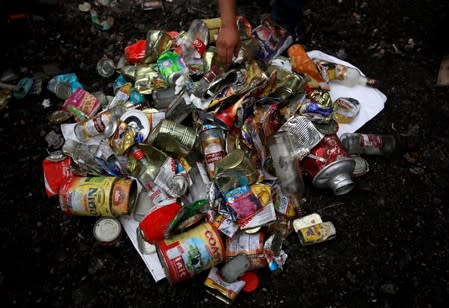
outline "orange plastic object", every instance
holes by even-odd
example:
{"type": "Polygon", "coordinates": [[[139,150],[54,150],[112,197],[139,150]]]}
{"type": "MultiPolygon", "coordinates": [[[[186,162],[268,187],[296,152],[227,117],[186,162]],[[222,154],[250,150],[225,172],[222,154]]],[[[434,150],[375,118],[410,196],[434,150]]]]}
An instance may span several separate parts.
{"type": "Polygon", "coordinates": [[[301,44],[294,44],[289,47],[287,51],[293,70],[298,73],[304,73],[308,75],[312,78],[319,82],[326,81],[322,77],[313,61],[308,55],[304,48],[301,44]]]}

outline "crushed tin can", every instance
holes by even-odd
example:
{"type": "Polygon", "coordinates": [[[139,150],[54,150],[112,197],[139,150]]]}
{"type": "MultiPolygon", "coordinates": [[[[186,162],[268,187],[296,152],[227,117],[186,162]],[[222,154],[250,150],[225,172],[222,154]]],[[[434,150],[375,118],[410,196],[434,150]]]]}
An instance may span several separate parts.
{"type": "Polygon", "coordinates": [[[349,157],[349,155],[336,134],[324,136],[320,143],[311,150],[311,153],[302,160],[305,172],[312,178],[312,183],[315,187],[322,188],[328,188],[332,189],[335,195],[342,195],[347,193],[353,189],[355,185],[351,178],[351,175],[354,169],[355,164],[354,160],[349,157]]]}

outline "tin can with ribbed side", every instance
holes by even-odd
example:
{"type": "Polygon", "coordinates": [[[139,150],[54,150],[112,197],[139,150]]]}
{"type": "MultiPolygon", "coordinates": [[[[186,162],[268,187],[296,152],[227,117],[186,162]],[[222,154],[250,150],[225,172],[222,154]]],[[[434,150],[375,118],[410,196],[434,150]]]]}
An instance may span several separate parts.
{"type": "Polygon", "coordinates": [[[156,249],[161,263],[165,271],[168,281],[173,285],[187,280],[199,273],[211,268],[225,260],[225,250],[223,242],[217,230],[209,222],[205,222],[185,232],[176,235],[168,239],[161,241],[156,244],[156,249]]]}
{"type": "Polygon", "coordinates": [[[193,149],[196,143],[197,135],[194,129],[190,127],[180,124],[170,120],[163,120],[153,129],[148,137],[147,142],[164,151],[169,152],[176,153],[185,156],[189,154],[193,149]]]}

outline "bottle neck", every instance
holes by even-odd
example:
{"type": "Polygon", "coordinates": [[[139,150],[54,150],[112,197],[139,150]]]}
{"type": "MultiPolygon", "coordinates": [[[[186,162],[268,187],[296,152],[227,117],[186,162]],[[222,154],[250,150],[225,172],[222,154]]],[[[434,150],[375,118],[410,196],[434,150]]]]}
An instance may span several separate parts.
{"type": "Polygon", "coordinates": [[[376,79],[368,78],[364,76],[360,76],[359,78],[359,82],[357,82],[361,85],[363,85],[371,87],[376,87],[378,82],[377,81],[376,79]]]}

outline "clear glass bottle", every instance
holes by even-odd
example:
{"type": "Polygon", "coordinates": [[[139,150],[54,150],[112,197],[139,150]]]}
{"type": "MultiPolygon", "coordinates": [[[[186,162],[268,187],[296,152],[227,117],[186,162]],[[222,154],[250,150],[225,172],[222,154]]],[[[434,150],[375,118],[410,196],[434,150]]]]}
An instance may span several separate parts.
{"type": "Polygon", "coordinates": [[[123,105],[117,105],[117,106],[102,112],[89,119],[80,122],[76,124],[74,129],[75,135],[81,142],[87,141],[89,139],[100,135],[107,138],[113,135],[117,127],[120,116],[128,109],[123,105]]]}
{"type": "Polygon", "coordinates": [[[374,134],[352,133],[345,133],[340,136],[340,139],[349,154],[363,154],[368,155],[391,156],[397,155],[409,150],[415,149],[417,145],[417,139],[413,136],[394,134],[374,134]]]}
{"type": "Polygon", "coordinates": [[[319,71],[325,80],[343,85],[350,87],[353,87],[357,85],[369,86],[373,87],[377,86],[377,80],[363,76],[359,70],[355,68],[319,59],[314,59],[319,71]]]}
{"type": "Polygon", "coordinates": [[[166,155],[162,152],[158,150],[153,148],[150,153],[151,159],[147,156],[145,152],[141,149],[135,148],[132,153],[134,157],[138,163],[140,170],[137,175],[137,178],[144,188],[144,189],[148,191],[152,191],[154,184],[154,182],[158,174],[161,167],[166,159],[166,155]]]}

